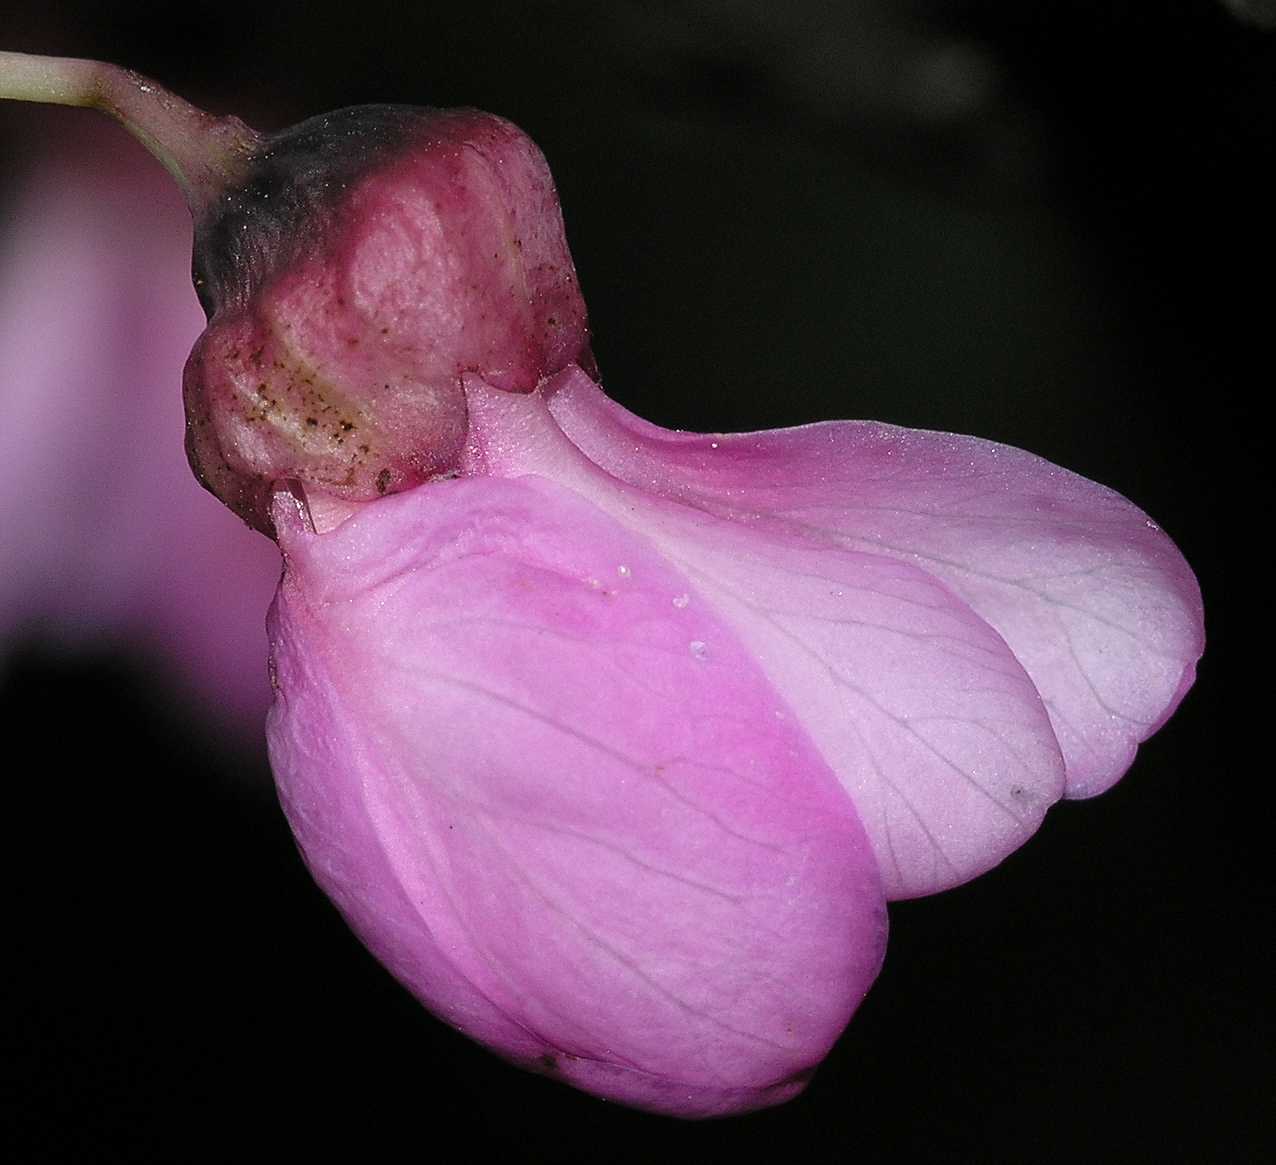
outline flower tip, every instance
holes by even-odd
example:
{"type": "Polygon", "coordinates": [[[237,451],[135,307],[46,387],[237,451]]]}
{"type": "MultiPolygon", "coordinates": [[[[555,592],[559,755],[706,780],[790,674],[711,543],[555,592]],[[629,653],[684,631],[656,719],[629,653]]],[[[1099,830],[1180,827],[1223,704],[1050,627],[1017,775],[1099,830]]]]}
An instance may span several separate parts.
{"type": "Polygon", "coordinates": [[[686,1120],[698,1120],[737,1116],[784,1104],[801,1094],[815,1075],[817,1066],[797,1071],[774,1082],[745,1088],[690,1082],[650,1074],[617,1064],[585,1059],[557,1051],[545,1053],[522,1066],[536,1073],[562,1082],[599,1098],[651,1113],[686,1120]]]}

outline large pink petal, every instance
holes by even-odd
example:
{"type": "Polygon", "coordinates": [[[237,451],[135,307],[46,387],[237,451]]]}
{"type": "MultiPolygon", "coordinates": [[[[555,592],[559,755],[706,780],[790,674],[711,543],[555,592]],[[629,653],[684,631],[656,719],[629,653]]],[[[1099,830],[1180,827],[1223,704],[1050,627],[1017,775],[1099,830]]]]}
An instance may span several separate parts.
{"type": "Polygon", "coordinates": [[[909,430],[872,422],[836,422],[765,433],[711,436],[671,433],[634,418],[581,377],[566,381],[550,405],[563,429],[595,462],[629,483],[719,514],[755,521],[768,518],[843,546],[865,549],[915,563],[950,586],[1007,641],[1041,692],[1067,763],[1067,796],[1083,797],[1102,792],[1125,773],[1139,744],[1165,721],[1190,686],[1203,645],[1202,607],[1196,578],[1170,539],[1128,499],[1028,453],[973,437],[909,430]]]}
{"type": "Polygon", "coordinates": [[[285,498],[275,508],[287,570],[270,620],[278,696],[269,721],[270,750],[285,809],[314,875],[379,959],[440,1016],[512,1058],[624,1102],[687,1116],[773,1104],[794,1094],[841,1030],[878,970],[886,932],[876,863],[848,797],[738,638],[707,604],[681,602],[693,585],[646,544],[570,491],[545,481],[440,481],[368,504],[328,533],[310,534],[285,498]]]}
{"type": "MultiPolygon", "coordinates": [[[[689,609],[713,609],[751,652],[852,796],[877,854],[886,891],[890,897],[916,896],[952,886],[989,869],[1029,838],[1063,788],[1063,761],[1038,692],[1002,638],[942,583],[912,564],[852,550],[773,523],[730,520],[624,484],[600,470],[563,436],[542,401],[494,392],[470,381],[471,421],[489,473],[536,473],[570,485],[659,548],[689,579],[689,590],[676,598],[689,609]]],[[[712,639],[701,636],[694,649],[708,659],[717,651],[712,639]]]]}

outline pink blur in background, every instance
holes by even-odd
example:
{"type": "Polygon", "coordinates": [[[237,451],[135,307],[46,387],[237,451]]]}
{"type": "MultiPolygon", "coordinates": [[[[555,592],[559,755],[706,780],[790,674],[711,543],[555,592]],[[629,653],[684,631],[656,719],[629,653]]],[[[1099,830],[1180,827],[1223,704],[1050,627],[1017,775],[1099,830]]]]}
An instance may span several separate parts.
{"type": "Polygon", "coordinates": [[[191,224],[180,193],[165,171],[124,131],[87,112],[40,111],[40,152],[7,192],[9,204],[0,233],[0,395],[5,423],[0,428],[0,666],[19,640],[55,650],[124,645],[182,700],[191,701],[211,724],[250,739],[258,735],[269,698],[264,615],[279,572],[277,549],[233,516],[195,482],[183,452],[182,365],[204,322],[189,280],[191,224]]]}

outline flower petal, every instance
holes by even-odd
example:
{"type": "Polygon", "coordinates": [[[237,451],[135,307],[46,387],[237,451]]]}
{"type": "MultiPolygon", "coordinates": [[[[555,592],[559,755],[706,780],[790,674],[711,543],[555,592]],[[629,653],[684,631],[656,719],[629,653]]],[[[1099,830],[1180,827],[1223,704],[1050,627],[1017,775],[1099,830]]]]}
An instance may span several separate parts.
{"type": "Polygon", "coordinates": [[[1109,788],[1130,766],[1137,746],[1166,720],[1191,685],[1203,646],[1202,606],[1196,578],[1172,542],[1142,511],[1118,494],[1021,450],[971,437],[911,430],[873,422],[835,422],[770,432],[710,437],[670,432],[645,423],[609,400],[583,376],[566,381],[550,405],[564,430],[593,461],[625,481],[715,513],[757,520],[764,515],[843,546],[865,549],[917,564],[952,588],[1007,641],[1042,694],[1067,764],[1067,796],[1084,798],[1109,788]]]}
{"type": "Polygon", "coordinates": [[[887,896],[896,899],[932,893],[969,880],[1000,862],[1035,833],[1049,807],[1063,794],[1063,762],[1038,692],[1001,638],[941,584],[910,564],[831,547],[690,511],[661,514],[631,503],[630,514],[692,582],[697,595],[717,609],[753,654],[851,795],[876,851],[887,896]]]}
{"type": "Polygon", "coordinates": [[[744,648],[707,605],[681,602],[692,586],[646,545],[575,494],[548,482],[464,479],[434,483],[374,502],[326,534],[309,534],[281,500],[274,510],[287,568],[270,620],[278,695],[269,723],[272,760],[287,813],[313,873],[373,952],[437,1014],[512,1058],[624,1102],[683,1115],[703,1115],[776,1103],[795,1093],[835,1039],[878,971],[885,937],[884,906],[874,858],[849,799],[744,648]]]}
{"type": "MultiPolygon", "coordinates": [[[[621,483],[587,460],[568,442],[541,401],[516,399],[469,383],[472,430],[488,442],[487,472],[536,472],[568,484],[646,538],[685,574],[691,585],[682,602],[715,610],[748,648],[851,795],[874,847],[888,897],[908,897],[931,893],[970,879],[999,862],[1031,836],[1063,789],[1063,762],[1039,693],[1003,640],[945,585],[912,564],[856,551],[769,520],[733,521],[621,483]]],[[[703,634],[694,646],[711,658],[716,644],[703,634]]]]}

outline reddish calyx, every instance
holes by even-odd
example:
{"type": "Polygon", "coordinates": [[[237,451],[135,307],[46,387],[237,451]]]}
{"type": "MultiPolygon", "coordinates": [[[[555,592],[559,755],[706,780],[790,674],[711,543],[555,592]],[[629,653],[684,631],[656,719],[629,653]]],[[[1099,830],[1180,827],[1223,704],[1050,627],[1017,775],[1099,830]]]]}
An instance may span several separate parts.
{"type": "Polygon", "coordinates": [[[188,361],[185,378],[188,455],[201,482],[253,526],[270,534],[269,498],[277,483],[287,479],[346,501],[367,501],[458,470],[466,436],[466,408],[461,379],[468,372],[507,392],[529,392],[563,367],[586,358],[588,338],[585,313],[550,173],[537,147],[512,124],[485,113],[371,106],[326,115],[263,142],[244,185],[229,192],[196,221],[196,274],[210,323],[188,361]]]}

